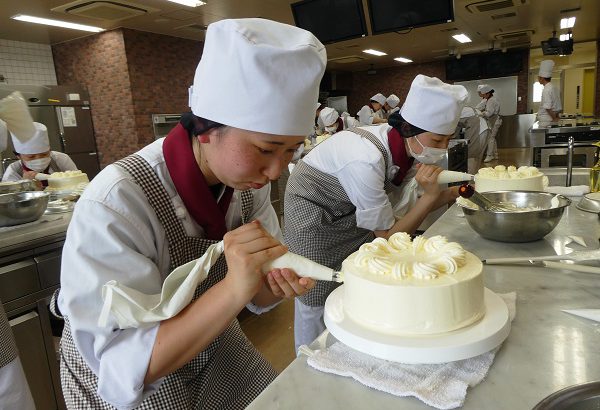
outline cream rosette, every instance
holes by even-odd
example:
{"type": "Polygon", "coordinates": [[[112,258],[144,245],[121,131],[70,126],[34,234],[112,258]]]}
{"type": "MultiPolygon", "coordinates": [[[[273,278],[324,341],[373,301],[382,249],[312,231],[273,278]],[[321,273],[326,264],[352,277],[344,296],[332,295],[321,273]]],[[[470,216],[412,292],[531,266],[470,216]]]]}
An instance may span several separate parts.
{"type": "Polygon", "coordinates": [[[444,237],[439,235],[429,238],[418,236],[412,242],[409,235],[405,233],[396,233],[387,240],[380,238],[361,246],[355,258],[355,264],[373,274],[380,275],[387,275],[399,280],[410,278],[426,280],[434,279],[442,275],[451,275],[457,272],[459,268],[466,263],[466,257],[464,249],[457,242],[450,242],[444,237]]]}

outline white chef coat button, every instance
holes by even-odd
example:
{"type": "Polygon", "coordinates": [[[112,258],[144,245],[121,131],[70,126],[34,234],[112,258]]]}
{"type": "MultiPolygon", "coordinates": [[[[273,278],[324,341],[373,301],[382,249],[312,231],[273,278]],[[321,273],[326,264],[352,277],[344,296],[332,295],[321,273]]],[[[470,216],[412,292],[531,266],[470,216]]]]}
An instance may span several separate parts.
{"type": "Polygon", "coordinates": [[[176,207],[175,210],[176,215],[179,219],[183,219],[185,217],[186,213],[184,209],[185,208],[180,207],[176,207]]]}

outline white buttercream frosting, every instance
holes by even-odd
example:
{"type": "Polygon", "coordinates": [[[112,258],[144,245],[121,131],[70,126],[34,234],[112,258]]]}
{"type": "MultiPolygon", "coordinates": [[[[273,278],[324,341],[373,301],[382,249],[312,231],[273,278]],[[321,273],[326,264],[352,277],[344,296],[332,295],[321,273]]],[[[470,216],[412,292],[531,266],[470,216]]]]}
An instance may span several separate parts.
{"type": "Polygon", "coordinates": [[[392,235],[389,241],[379,237],[372,242],[361,246],[354,260],[355,266],[367,270],[370,274],[390,276],[395,279],[399,280],[407,278],[413,278],[427,280],[436,278],[441,275],[451,275],[457,272],[458,268],[465,264],[465,251],[457,242],[448,242],[446,238],[440,235],[429,238],[418,236],[412,242],[409,235],[403,232],[392,235]]]}
{"type": "Polygon", "coordinates": [[[494,167],[488,167],[479,169],[477,175],[484,178],[493,179],[517,179],[528,178],[543,175],[536,167],[530,166],[522,166],[518,168],[512,165],[507,167],[503,165],[498,165],[494,167]]]}

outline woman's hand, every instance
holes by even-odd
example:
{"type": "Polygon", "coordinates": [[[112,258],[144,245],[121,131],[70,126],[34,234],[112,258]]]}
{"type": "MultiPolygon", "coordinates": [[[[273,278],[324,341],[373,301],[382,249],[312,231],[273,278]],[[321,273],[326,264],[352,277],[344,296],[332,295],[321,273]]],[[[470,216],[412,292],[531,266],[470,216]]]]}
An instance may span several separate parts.
{"type": "Polygon", "coordinates": [[[280,298],[292,298],[303,295],[313,288],[316,282],[313,279],[304,277],[299,277],[292,269],[274,269],[266,274],[266,283],[270,291],[276,296],[280,298]]]}
{"type": "Polygon", "coordinates": [[[415,176],[415,179],[419,185],[423,188],[424,194],[433,197],[438,197],[442,189],[441,188],[437,181],[440,173],[443,169],[435,165],[418,164],[417,166],[418,170],[415,176]]]}
{"type": "Polygon", "coordinates": [[[235,297],[249,302],[263,284],[263,274],[261,268],[265,263],[282,255],[287,252],[287,248],[269,234],[257,220],[226,233],[224,237],[224,251],[228,266],[228,272],[224,280],[228,288],[233,292],[235,297]]]}

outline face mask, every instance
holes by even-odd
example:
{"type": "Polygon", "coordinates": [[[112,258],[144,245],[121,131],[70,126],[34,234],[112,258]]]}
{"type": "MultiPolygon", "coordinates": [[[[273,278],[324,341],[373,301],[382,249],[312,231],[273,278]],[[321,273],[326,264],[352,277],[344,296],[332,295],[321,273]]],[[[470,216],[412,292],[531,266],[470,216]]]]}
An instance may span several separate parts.
{"type": "Polygon", "coordinates": [[[335,133],[337,130],[337,126],[333,126],[331,127],[325,127],[325,131],[331,134],[335,133]]]}
{"type": "Polygon", "coordinates": [[[23,161],[25,165],[25,166],[34,171],[41,172],[43,172],[49,165],[51,160],[50,157],[43,157],[45,158],[40,158],[28,161],[23,161]]]}
{"type": "Polygon", "coordinates": [[[409,144],[409,149],[411,156],[420,162],[424,164],[435,164],[441,161],[447,153],[447,149],[429,147],[425,146],[420,142],[415,135],[415,139],[421,146],[423,151],[419,154],[415,154],[409,144]]]}

